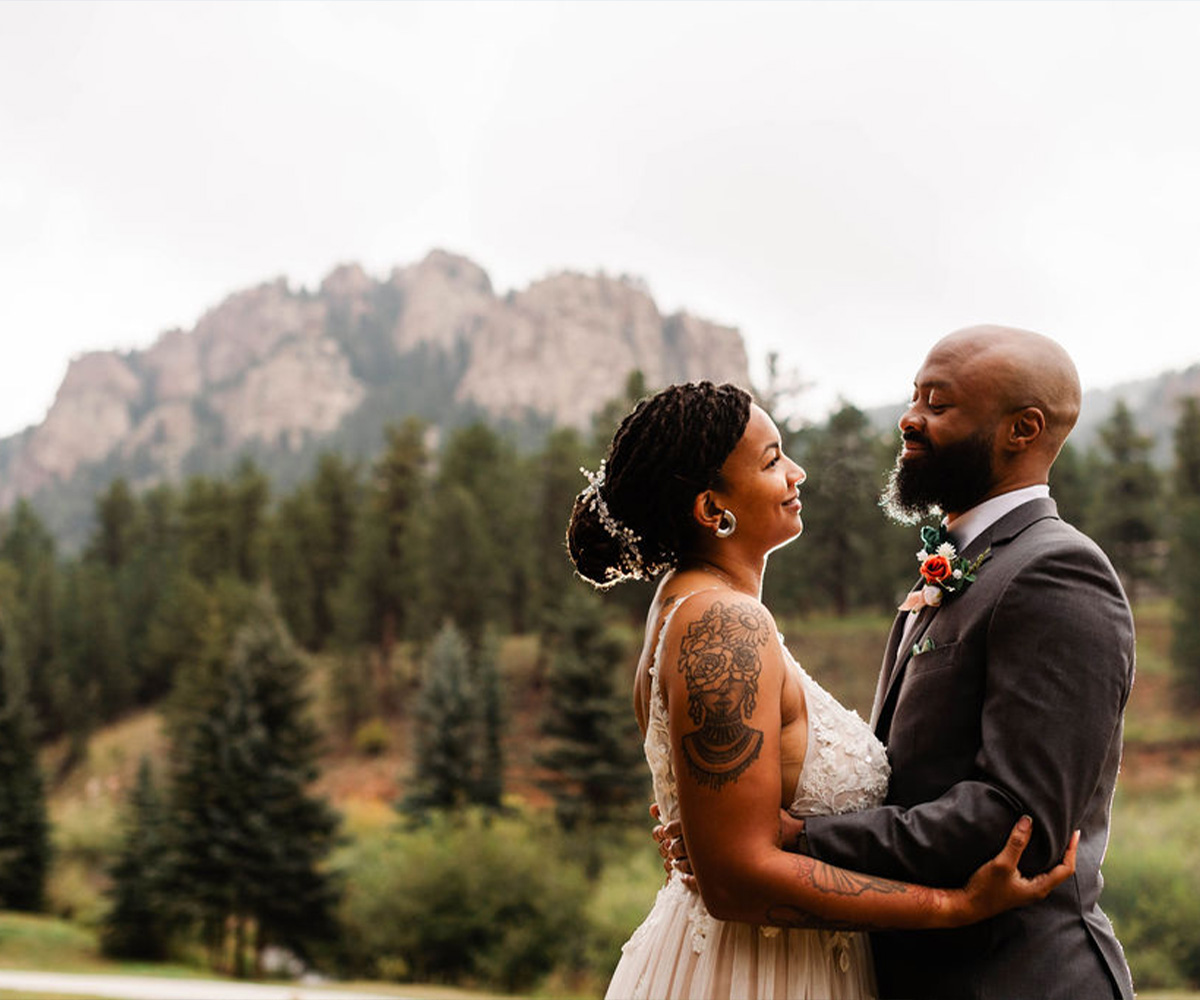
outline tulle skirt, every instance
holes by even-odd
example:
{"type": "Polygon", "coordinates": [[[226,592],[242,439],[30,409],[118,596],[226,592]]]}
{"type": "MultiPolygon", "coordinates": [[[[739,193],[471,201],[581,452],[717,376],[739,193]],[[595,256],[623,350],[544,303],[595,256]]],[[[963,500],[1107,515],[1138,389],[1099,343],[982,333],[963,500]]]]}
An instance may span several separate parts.
{"type": "Polygon", "coordinates": [[[626,944],[607,991],[606,1000],[848,1000],[876,997],[876,985],[866,934],[817,930],[785,930],[717,920],[707,913],[698,893],[688,890],[678,878],[671,878],[659,892],[650,914],[626,944]]]}

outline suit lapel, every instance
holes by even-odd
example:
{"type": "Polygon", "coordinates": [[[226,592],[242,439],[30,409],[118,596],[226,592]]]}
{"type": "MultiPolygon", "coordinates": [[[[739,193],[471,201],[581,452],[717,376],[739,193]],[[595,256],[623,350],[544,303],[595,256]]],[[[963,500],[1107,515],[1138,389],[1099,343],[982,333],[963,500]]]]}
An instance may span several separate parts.
{"type": "Polygon", "coordinates": [[[878,681],[871,716],[871,727],[875,728],[879,720],[884,700],[889,689],[891,680],[896,668],[899,647],[909,613],[904,611],[895,617],[885,650],[885,654],[878,681]]]}
{"type": "MultiPolygon", "coordinates": [[[[899,614],[890,633],[884,665],[879,681],[872,713],[872,725],[878,737],[886,744],[898,693],[913,646],[920,642],[930,627],[938,609],[926,606],[919,611],[918,619],[903,649],[900,648],[907,613],[899,614]]],[[[1039,498],[1030,501],[1011,511],[979,534],[961,553],[963,557],[972,561],[988,549],[1007,543],[1037,521],[1049,517],[1057,517],[1057,506],[1051,498],[1039,498]]],[[[980,571],[986,573],[986,562],[980,571]]]]}
{"type": "Polygon", "coordinates": [[[881,672],[880,680],[872,713],[872,725],[878,737],[886,743],[892,712],[900,685],[914,646],[919,643],[932,623],[938,608],[925,605],[918,613],[916,622],[905,640],[904,635],[906,620],[910,613],[906,612],[898,616],[889,645],[889,655],[885,671],[881,672]]]}

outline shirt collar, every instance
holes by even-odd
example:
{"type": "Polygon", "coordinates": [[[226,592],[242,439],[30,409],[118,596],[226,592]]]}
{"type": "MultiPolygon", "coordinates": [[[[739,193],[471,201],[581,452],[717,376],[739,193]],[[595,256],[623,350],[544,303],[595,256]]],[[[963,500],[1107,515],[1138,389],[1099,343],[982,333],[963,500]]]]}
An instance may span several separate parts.
{"type": "Polygon", "coordinates": [[[982,532],[1012,510],[1033,499],[1049,497],[1050,491],[1048,484],[1037,484],[997,495],[986,500],[965,512],[952,521],[945,522],[947,529],[953,533],[956,547],[960,553],[982,532]]]}

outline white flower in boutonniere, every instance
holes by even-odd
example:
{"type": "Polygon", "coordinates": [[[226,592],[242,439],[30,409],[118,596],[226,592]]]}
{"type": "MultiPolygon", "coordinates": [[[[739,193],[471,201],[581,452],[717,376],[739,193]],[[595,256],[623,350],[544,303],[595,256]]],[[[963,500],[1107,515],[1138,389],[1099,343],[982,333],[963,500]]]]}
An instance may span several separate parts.
{"type": "Polygon", "coordinates": [[[922,526],[921,533],[923,547],[917,554],[924,587],[911,593],[899,607],[901,611],[916,610],[924,606],[938,607],[946,596],[952,596],[964,590],[975,581],[978,569],[990,553],[990,548],[973,561],[969,562],[958,554],[954,546],[948,539],[945,527],[922,526]]]}

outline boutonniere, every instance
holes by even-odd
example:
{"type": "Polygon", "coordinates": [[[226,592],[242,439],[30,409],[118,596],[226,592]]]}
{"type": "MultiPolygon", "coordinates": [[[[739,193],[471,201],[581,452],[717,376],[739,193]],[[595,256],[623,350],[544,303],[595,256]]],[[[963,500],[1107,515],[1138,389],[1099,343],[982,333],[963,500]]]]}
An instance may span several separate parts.
{"type": "Polygon", "coordinates": [[[948,537],[948,533],[942,525],[921,527],[922,549],[917,553],[923,585],[922,589],[911,592],[899,607],[901,611],[915,610],[924,606],[939,607],[945,596],[952,596],[964,590],[975,581],[978,569],[990,553],[990,548],[971,562],[960,556],[948,537]]]}

